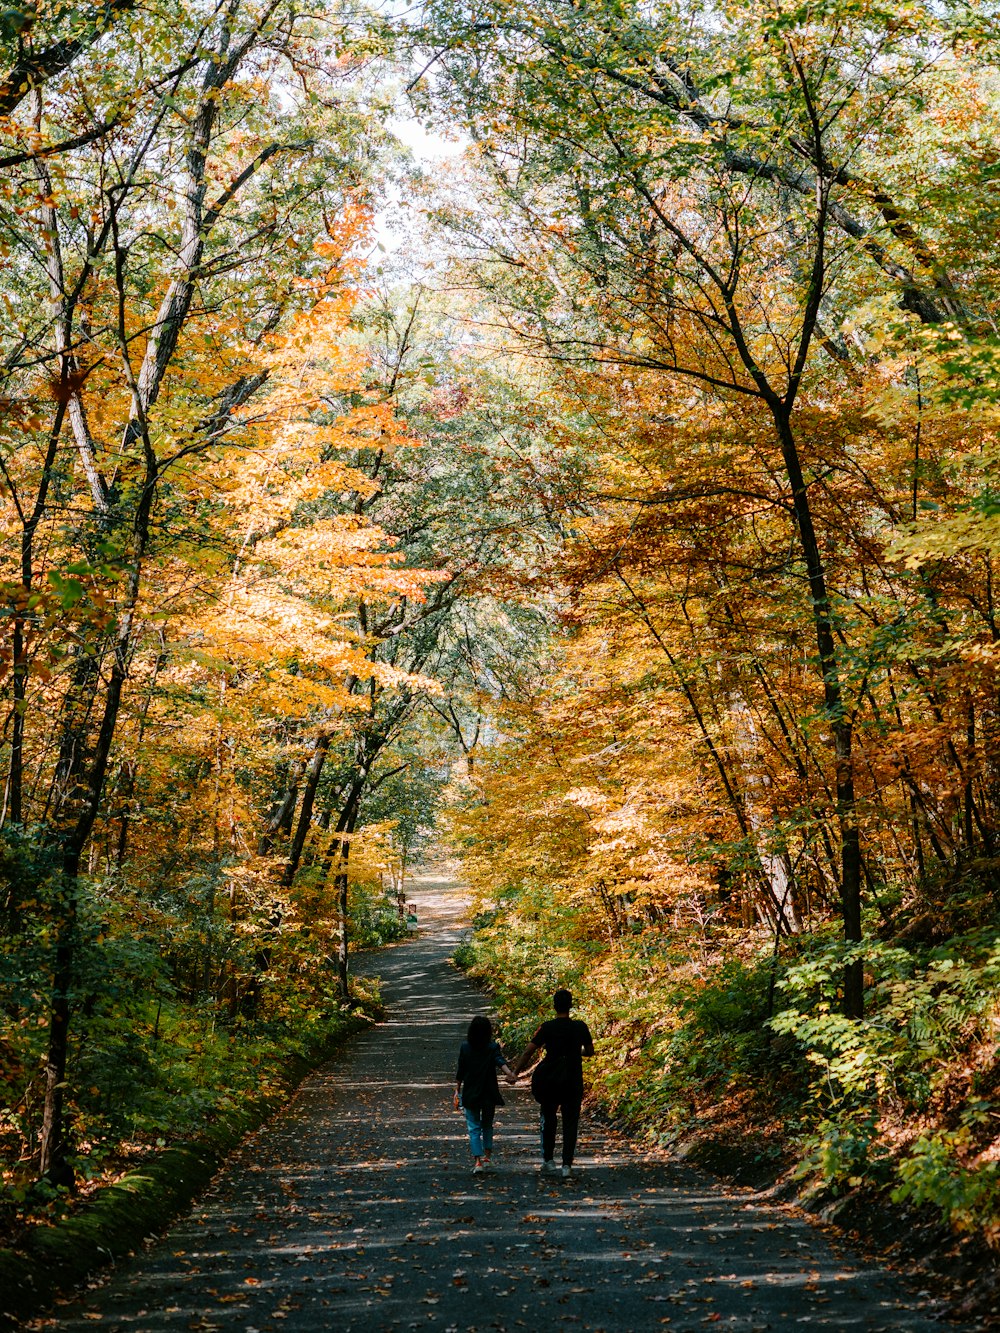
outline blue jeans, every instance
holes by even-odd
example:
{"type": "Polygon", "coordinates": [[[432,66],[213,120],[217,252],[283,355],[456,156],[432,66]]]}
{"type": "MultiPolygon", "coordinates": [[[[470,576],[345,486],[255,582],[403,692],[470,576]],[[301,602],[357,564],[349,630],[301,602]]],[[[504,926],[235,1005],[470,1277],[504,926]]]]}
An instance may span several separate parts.
{"type": "Polygon", "coordinates": [[[495,1106],[490,1105],[474,1110],[463,1106],[472,1155],[478,1158],[491,1151],[493,1146],[493,1126],[495,1106]]]}

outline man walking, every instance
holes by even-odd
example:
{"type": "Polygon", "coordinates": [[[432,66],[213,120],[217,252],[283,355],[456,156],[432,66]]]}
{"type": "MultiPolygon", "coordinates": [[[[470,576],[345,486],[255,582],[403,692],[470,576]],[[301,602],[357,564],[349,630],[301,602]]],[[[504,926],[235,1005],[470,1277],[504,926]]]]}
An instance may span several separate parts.
{"type": "Polygon", "coordinates": [[[556,1017],[542,1023],[512,1068],[513,1079],[529,1064],[537,1051],[543,1050],[543,1057],[534,1070],[531,1081],[532,1093],[540,1105],[540,1124],[543,1161],[541,1171],[552,1175],[559,1170],[554,1160],[558,1110],[562,1111],[562,1176],[567,1179],[571,1174],[576,1145],[583,1092],[582,1057],[594,1055],[593,1039],[586,1022],[569,1017],[573,1002],[571,992],[559,988],[552,997],[556,1017]]]}

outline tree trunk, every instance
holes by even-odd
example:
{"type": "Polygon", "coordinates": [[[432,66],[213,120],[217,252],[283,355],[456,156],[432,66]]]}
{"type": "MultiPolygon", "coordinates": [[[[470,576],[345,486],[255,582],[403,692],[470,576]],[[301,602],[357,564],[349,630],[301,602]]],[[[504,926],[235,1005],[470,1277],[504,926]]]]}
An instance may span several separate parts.
{"type": "Polygon", "coordinates": [[[295,807],[298,797],[300,781],[305,770],[305,763],[301,760],[295,760],[290,766],[286,787],[279,801],[273,806],[266,826],[258,841],[257,853],[261,856],[269,854],[276,834],[283,832],[287,834],[291,831],[295,807]]]}
{"type": "MultiPolygon", "coordinates": [[[[853,729],[844,706],[829,593],[826,585],[824,564],[816,534],[798,448],[784,403],[769,401],[781,444],[784,466],[791,486],[796,524],[808,576],[819,663],[823,682],[825,710],[830,723],[835,749],[837,818],[840,835],[840,896],[845,941],[849,944],[862,942],[861,905],[861,854],[856,812],[853,760],[853,729]]],[[[863,965],[860,959],[844,966],[844,1013],[853,1018],[863,1016],[863,965]]]]}
{"type": "MultiPolygon", "coordinates": [[[[58,932],[53,978],[40,1165],[41,1174],[54,1182],[73,1185],[73,1170],[68,1160],[63,1105],[71,1012],[70,998],[75,967],[79,870],[82,854],[96,819],[102,797],[134,640],[134,614],[140,593],[144,558],[148,543],[150,518],[157,479],[155,459],[147,452],[147,472],[133,524],[135,548],[124,604],[120,613],[101,723],[93,752],[91,767],[85,780],[68,781],[61,798],[52,834],[62,843],[65,908],[58,932]]],[[[80,732],[73,738],[71,771],[81,771],[85,737],[80,732]]]]}
{"type": "MultiPolygon", "coordinates": [[[[115,863],[120,869],[124,864],[127,849],[130,815],[138,773],[138,761],[127,761],[122,767],[119,795],[122,802],[119,833],[115,855],[115,863]]],[[[139,753],[145,734],[148,716],[160,671],[166,665],[167,656],[161,632],[161,651],[157,656],[147,692],[140,713],[138,733],[135,740],[136,752],[139,753]]]]}
{"type": "Polygon", "coordinates": [[[345,1002],[350,1000],[349,979],[348,891],[349,887],[348,865],[351,841],[358,815],[356,800],[349,807],[343,831],[344,836],[340,839],[338,863],[334,886],[338,904],[338,914],[340,930],[340,937],[338,949],[338,976],[340,995],[345,1002]]]}
{"type": "Polygon", "coordinates": [[[14,617],[12,639],[12,683],[13,705],[10,757],[2,823],[8,818],[15,824],[20,825],[23,821],[23,769],[24,729],[28,672],[24,639],[24,620],[19,613],[14,617]]]}
{"type": "Polygon", "coordinates": [[[45,1072],[45,1084],[39,1167],[39,1175],[54,1185],[75,1186],[75,1174],[69,1161],[64,1110],[64,1093],[68,1058],[69,1028],[71,1014],[70,997],[73,980],[77,923],[77,890],[78,860],[69,855],[64,862],[62,888],[65,902],[59,929],[53,972],[49,1027],[45,1072]]]}
{"type": "Polygon", "coordinates": [[[286,864],[282,873],[281,884],[285,887],[291,886],[301,860],[302,853],[311,823],[317,789],[330,743],[330,733],[322,732],[317,738],[312,758],[308,769],[298,821],[286,864]]]}
{"type": "MultiPolygon", "coordinates": [[[[159,478],[159,464],[149,434],[148,415],[159,394],[188,313],[207,239],[230,193],[223,193],[224,203],[205,213],[207,155],[218,113],[220,89],[227,84],[261,34],[259,26],[233,40],[232,23],[224,21],[218,58],[206,60],[201,99],[192,116],[177,272],[164,295],[148,335],[138,375],[133,375],[125,317],[124,252],[118,244],[117,213],[112,213],[110,234],[114,237],[119,306],[118,331],[123,371],[133,399],[119,450],[127,461],[134,445],[141,445],[141,460],[134,478],[136,499],[130,534],[134,547],[126,594],[119,615],[101,723],[92,756],[87,751],[89,719],[99,694],[105,649],[81,656],[70,695],[79,705],[67,715],[53,795],[55,799],[52,836],[62,847],[66,905],[58,931],[53,976],[41,1154],[41,1172],[56,1183],[72,1183],[73,1173],[67,1155],[63,1102],[76,949],[78,882],[82,854],[93,827],[102,797],[134,639],[134,622],[149,535],[150,516],[159,478]]],[[[108,489],[98,469],[79,392],[69,394],[68,412],[101,529],[127,522],[126,513],[112,510],[108,489]]],[[[51,237],[45,253],[52,300],[57,309],[56,348],[64,364],[71,355],[70,312],[63,300],[64,286],[58,228],[50,204],[41,206],[51,237]]],[[[38,169],[44,186],[48,178],[42,168],[38,169]]],[[[270,10],[259,18],[262,25],[268,21],[270,10]]]]}
{"type": "Polygon", "coordinates": [[[407,851],[405,846],[401,853],[398,875],[398,884],[396,892],[397,908],[400,918],[405,921],[406,913],[405,885],[407,865],[407,851]]]}

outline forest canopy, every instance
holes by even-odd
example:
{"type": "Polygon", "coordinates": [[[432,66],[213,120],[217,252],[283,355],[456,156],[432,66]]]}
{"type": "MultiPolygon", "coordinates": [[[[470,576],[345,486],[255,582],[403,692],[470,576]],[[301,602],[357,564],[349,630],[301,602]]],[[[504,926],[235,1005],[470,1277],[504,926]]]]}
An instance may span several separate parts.
{"type": "Polygon", "coordinates": [[[615,0],[431,2],[406,16],[284,0],[8,10],[0,23],[2,673],[0,1145],[6,1224],[167,1139],[195,1135],[292,1052],[317,1054],[367,995],[350,977],[349,952],[405,933],[405,873],[428,845],[452,850],[477,894],[478,930],[461,959],[495,988],[504,1021],[517,1027],[556,983],[571,983],[599,1032],[599,1096],[667,1141],[728,1108],[835,1189],[863,1183],[938,1209],[956,1228],[996,1234],[1000,823],[997,432],[1000,415],[997,23],[992,4],[636,4],[615,0]],[[450,167],[421,168],[395,137],[408,116],[451,141],[450,167]]]}

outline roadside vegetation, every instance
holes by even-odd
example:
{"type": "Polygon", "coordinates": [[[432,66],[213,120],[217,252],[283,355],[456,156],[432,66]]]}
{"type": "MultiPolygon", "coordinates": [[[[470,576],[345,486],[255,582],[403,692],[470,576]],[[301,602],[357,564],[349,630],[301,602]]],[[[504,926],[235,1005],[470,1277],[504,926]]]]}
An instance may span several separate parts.
{"type": "Polygon", "coordinates": [[[349,957],[405,933],[405,875],[433,839],[448,838],[477,894],[478,928],[466,962],[495,989],[505,1021],[519,1037],[558,982],[572,986],[601,1040],[597,1080],[607,1106],[668,1144],[710,1127],[821,1190],[921,1208],[959,1235],[1000,1243],[1000,613],[997,602],[1000,327],[998,14],[992,2],[677,5],[430,2],[394,27],[380,14],[289,0],[170,4],[0,14],[0,592],[3,608],[0,846],[0,1223],[14,1239],[128,1168],[253,1103],[292,1063],[317,1058],[376,997],[358,990],[349,957]],[[464,150],[430,170],[406,158],[391,117],[413,113],[464,150]]]}

